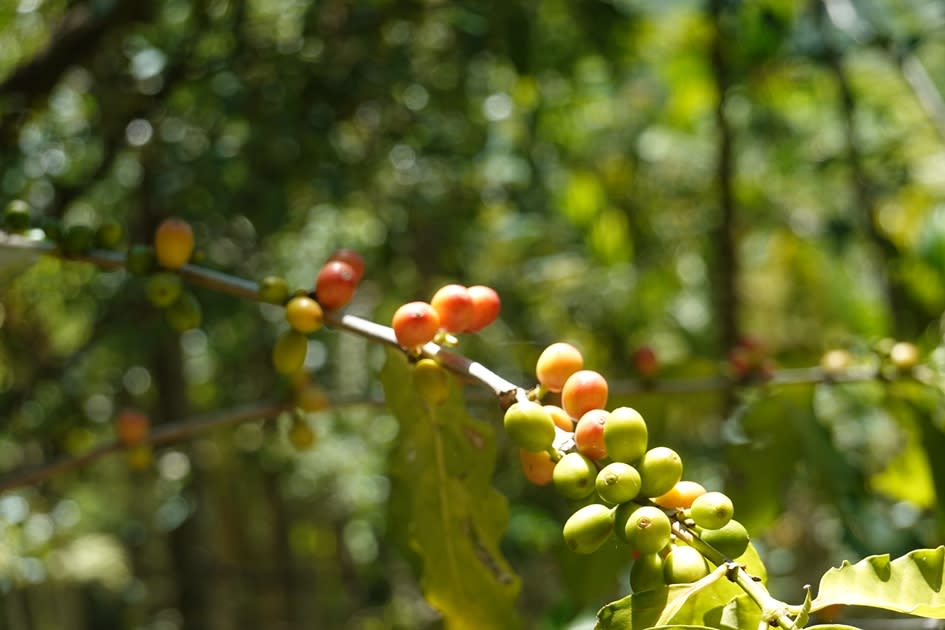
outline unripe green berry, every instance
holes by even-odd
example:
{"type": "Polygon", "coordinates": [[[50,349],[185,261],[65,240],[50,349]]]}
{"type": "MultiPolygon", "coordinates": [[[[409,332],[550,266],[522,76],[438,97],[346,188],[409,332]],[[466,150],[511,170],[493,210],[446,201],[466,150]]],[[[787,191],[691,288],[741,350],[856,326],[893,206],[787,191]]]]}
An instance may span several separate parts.
{"type": "Polygon", "coordinates": [[[619,407],[611,412],[607,422],[604,426],[604,441],[609,457],[615,461],[631,464],[637,461],[646,452],[648,441],[648,428],[643,418],[636,410],[629,407],[619,407]]]}
{"type": "Polygon", "coordinates": [[[665,586],[663,571],[663,560],[658,553],[641,554],[634,562],[630,572],[630,585],[633,592],[636,593],[659,588],[665,586]]]}
{"type": "Polygon", "coordinates": [[[155,274],[148,279],[146,287],[147,298],[156,306],[162,308],[168,306],[175,302],[181,294],[182,290],[182,284],[179,276],[173,273],[165,272],[155,274]]]}
{"type": "Polygon", "coordinates": [[[732,519],[734,512],[733,503],[727,495],[719,492],[707,492],[694,500],[690,509],[690,516],[696,524],[706,529],[713,530],[722,528],[732,519]]]}
{"type": "Polygon", "coordinates": [[[64,232],[61,245],[64,253],[69,256],[80,256],[86,254],[92,247],[94,242],[95,234],[91,227],[83,224],[73,224],[66,228],[64,232]]]}
{"type": "Polygon", "coordinates": [[[683,466],[681,459],[677,453],[671,449],[664,447],[656,447],[645,453],[637,466],[642,480],[640,494],[645,497],[657,497],[666,493],[682,478],[683,466]]]}
{"type": "Polygon", "coordinates": [[[106,221],[99,225],[95,234],[95,246],[107,250],[115,249],[121,242],[124,232],[122,226],[118,223],[114,221],[106,221]]]}
{"type": "Polygon", "coordinates": [[[708,575],[710,570],[708,563],[699,551],[687,545],[678,545],[673,548],[663,561],[663,576],[666,584],[675,584],[692,583],[708,575]]]}
{"type": "Polygon", "coordinates": [[[635,511],[642,507],[641,505],[632,501],[618,505],[615,510],[614,519],[614,527],[615,533],[619,539],[626,543],[630,543],[626,535],[626,524],[635,511]]]}
{"type": "Polygon", "coordinates": [[[637,470],[628,464],[618,462],[614,462],[601,469],[596,478],[596,489],[601,499],[612,504],[623,504],[633,499],[638,495],[641,484],[641,479],[637,470]]]}
{"type": "Polygon", "coordinates": [[[671,534],[671,523],[668,516],[658,508],[650,506],[643,506],[634,511],[624,525],[625,540],[633,547],[642,553],[655,553],[661,550],[670,542],[671,534]]]}
{"type": "Polygon", "coordinates": [[[556,464],[553,473],[553,482],[557,491],[566,498],[576,500],[586,498],[594,491],[597,472],[596,468],[591,460],[577,452],[572,452],[564,455],[556,464]]]}
{"type": "Polygon", "coordinates": [[[530,451],[537,452],[546,450],[551,446],[555,436],[555,427],[554,422],[549,413],[538,403],[531,401],[522,401],[512,404],[506,411],[504,417],[504,427],[512,441],[520,447],[530,451]]]}
{"type": "Polygon", "coordinates": [[[740,557],[746,551],[750,541],[750,537],[745,527],[739,522],[733,519],[719,529],[704,529],[700,536],[703,541],[713,547],[728,559],[732,560],[740,557]]]}
{"type": "Polygon", "coordinates": [[[202,319],[202,310],[199,302],[195,296],[189,292],[185,291],[165,310],[165,318],[170,326],[176,330],[182,332],[196,328],[200,326],[202,319]]]}
{"type": "Polygon", "coordinates": [[[273,276],[272,275],[264,278],[260,281],[258,291],[259,296],[262,301],[273,304],[282,305],[288,300],[289,294],[289,286],[287,281],[283,278],[279,276],[273,276]]]}
{"type": "Polygon", "coordinates": [[[563,529],[564,540],[569,548],[576,553],[589,554],[597,550],[607,539],[613,531],[613,510],[601,504],[592,504],[583,507],[576,511],[566,522],[563,529]]]}
{"type": "Polygon", "coordinates": [[[445,402],[449,394],[449,376],[443,367],[433,359],[425,358],[417,362],[413,371],[414,383],[421,397],[429,405],[437,405],[445,402]]]}
{"type": "Polygon", "coordinates": [[[57,243],[61,241],[63,233],[62,223],[60,219],[56,217],[45,217],[40,220],[40,227],[43,231],[47,240],[57,243]]]}
{"type": "Polygon", "coordinates": [[[307,353],[308,341],[306,336],[293,330],[281,334],[274,347],[272,357],[274,367],[280,374],[289,375],[294,373],[302,368],[307,353]]]}
{"type": "Polygon", "coordinates": [[[153,249],[150,245],[142,244],[135,244],[129,248],[126,261],[126,267],[129,272],[136,275],[146,275],[150,273],[155,269],[156,261],[153,249]]]}

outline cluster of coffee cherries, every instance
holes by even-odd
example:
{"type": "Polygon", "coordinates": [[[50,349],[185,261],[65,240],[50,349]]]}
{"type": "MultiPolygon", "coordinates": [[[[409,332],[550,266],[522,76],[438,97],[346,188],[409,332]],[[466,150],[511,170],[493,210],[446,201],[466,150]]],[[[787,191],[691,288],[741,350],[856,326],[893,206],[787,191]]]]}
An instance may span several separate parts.
{"type": "Polygon", "coordinates": [[[454,334],[478,332],[493,322],[499,314],[501,304],[497,291],[487,286],[479,285],[468,287],[457,284],[448,284],[437,290],[429,302],[417,301],[402,305],[394,313],[391,324],[398,343],[407,350],[414,350],[431,341],[454,345],[457,341],[454,334]]]}
{"type": "Polygon", "coordinates": [[[528,399],[516,401],[505,411],[504,426],[511,439],[519,446],[522,471],[531,482],[541,485],[552,484],[562,496],[585,504],[570,516],[562,530],[567,547],[578,553],[592,553],[601,547],[613,534],[632,548],[635,559],[631,572],[631,586],[636,593],[669,584],[693,582],[707,575],[711,567],[702,552],[676,538],[673,521],[719,552],[717,558],[735,559],[744,553],[750,540],[744,527],[733,519],[734,509],[731,499],[719,492],[708,492],[698,483],[683,479],[683,464],[679,455],[669,447],[649,447],[647,425],[641,414],[628,406],[607,410],[608,387],[606,379],[597,372],[585,369],[582,354],[568,343],[554,343],[542,352],[535,367],[539,385],[528,399]],[[554,445],[558,430],[573,432],[574,449],[561,455],[554,445]],[[537,402],[549,392],[560,394],[560,406],[537,402]]]}

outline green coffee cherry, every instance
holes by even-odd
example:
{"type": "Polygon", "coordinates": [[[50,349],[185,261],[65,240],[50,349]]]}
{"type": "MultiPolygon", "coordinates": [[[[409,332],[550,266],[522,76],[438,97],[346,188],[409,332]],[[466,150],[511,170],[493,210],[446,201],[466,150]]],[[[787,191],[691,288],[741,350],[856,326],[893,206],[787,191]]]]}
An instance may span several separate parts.
{"type": "Polygon", "coordinates": [[[433,359],[425,358],[417,362],[413,371],[414,383],[421,397],[429,405],[437,405],[446,401],[449,394],[449,376],[444,368],[433,359]]]}
{"type": "Polygon", "coordinates": [[[284,278],[277,276],[267,276],[260,281],[259,286],[258,293],[261,300],[268,303],[280,305],[284,304],[289,298],[289,287],[288,283],[284,278]]]}
{"type": "Polygon", "coordinates": [[[658,508],[650,506],[643,506],[634,511],[624,525],[625,540],[633,547],[642,553],[655,553],[661,550],[670,542],[671,534],[671,523],[668,516],[658,508]]]}
{"type": "Polygon", "coordinates": [[[165,319],[171,327],[180,332],[184,332],[199,327],[202,320],[202,310],[199,301],[192,293],[184,291],[180,295],[173,303],[166,308],[165,313],[165,319]]]}
{"type": "Polygon", "coordinates": [[[603,436],[608,456],[615,461],[631,464],[636,462],[646,452],[648,440],[648,430],[645,421],[637,411],[629,407],[621,407],[612,411],[604,428],[603,436]]]}
{"type": "Polygon", "coordinates": [[[674,547],[663,561],[663,577],[666,584],[681,584],[695,582],[709,574],[710,568],[705,558],[695,549],[687,545],[679,545],[674,547]]]}
{"type": "Polygon", "coordinates": [[[646,452],[637,466],[641,479],[641,486],[640,495],[646,497],[658,497],[669,491],[682,477],[683,467],[681,459],[677,453],[671,449],[664,447],[656,447],[646,452]]]}
{"type": "Polygon", "coordinates": [[[67,227],[63,234],[61,246],[64,253],[69,256],[80,256],[85,254],[93,247],[95,236],[95,231],[90,227],[83,224],[75,224],[67,227]]]}
{"type": "Polygon", "coordinates": [[[124,232],[122,226],[118,223],[114,221],[105,221],[97,229],[95,235],[95,244],[98,248],[109,250],[117,248],[123,237],[124,232]]]}
{"type": "Polygon", "coordinates": [[[148,279],[146,287],[146,293],[149,301],[156,306],[161,308],[169,306],[176,301],[181,294],[182,290],[182,284],[179,276],[173,273],[165,272],[155,274],[148,279]]]}
{"type": "Polygon", "coordinates": [[[614,462],[604,467],[597,475],[595,484],[598,494],[602,500],[612,504],[623,504],[635,498],[639,493],[641,481],[638,471],[630,465],[619,462],[614,462]]]}
{"type": "Polygon", "coordinates": [[[700,536],[703,541],[713,547],[728,559],[732,560],[740,557],[746,551],[750,541],[749,535],[745,527],[739,522],[733,519],[719,529],[709,529],[703,530],[700,536]]]}
{"type": "Polygon", "coordinates": [[[272,355],[273,365],[278,372],[285,375],[290,375],[300,370],[304,363],[308,346],[308,340],[306,336],[291,329],[282,334],[274,346],[272,355]]]}
{"type": "Polygon", "coordinates": [[[631,542],[627,539],[626,532],[626,525],[633,513],[643,506],[639,504],[631,501],[619,505],[615,508],[614,519],[614,527],[615,533],[619,539],[626,543],[631,542]]]}
{"type": "Polygon", "coordinates": [[[594,490],[597,470],[592,461],[588,458],[576,452],[572,452],[563,456],[556,464],[553,471],[553,482],[557,491],[566,498],[576,500],[587,498],[594,490]]]}
{"type": "Polygon", "coordinates": [[[39,226],[43,231],[47,240],[57,243],[62,240],[63,231],[61,221],[56,217],[45,217],[41,219],[39,226]]]}
{"type": "Polygon", "coordinates": [[[650,553],[648,554],[643,554],[638,558],[634,562],[630,572],[630,584],[631,588],[634,593],[657,589],[665,586],[663,567],[663,560],[658,553],[650,553]]]}
{"type": "Polygon", "coordinates": [[[555,424],[548,411],[539,404],[532,401],[521,401],[513,404],[508,408],[504,416],[504,427],[512,441],[520,447],[533,452],[538,452],[546,450],[551,446],[555,435],[555,424]]]}
{"type": "Polygon", "coordinates": [[[601,504],[592,504],[583,507],[576,511],[566,522],[563,529],[564,540],[569,548],[576,553],[589,554],[597,550],[607,539],[613,531],[613,510],[601,504]]]}
{"type": "Polygon", "coordinates": [[[709,530],[721,529],[732,519],[734,512],[733,504],[730,498],[721,492],[707,492],[694,500],[690,509],[690,516],[697,525],[709,530]]]}
{"type": "Polygon", "coordinates": [[[7,204],[4,214],[4,227],[11,232],[21,232],[27,230],[30,226],[31,220],[29,204],[23,200],[18,199],[14,199],[7,204]]]}
{"type": "Polygon", "coordinates": [[[128,272],[137,275],[146,275],[152,272],[155,268],[156,264],[154,252],[151,246],[144,244],[135,244],[129,248],[126,259],[126,268],[128,272]]]}

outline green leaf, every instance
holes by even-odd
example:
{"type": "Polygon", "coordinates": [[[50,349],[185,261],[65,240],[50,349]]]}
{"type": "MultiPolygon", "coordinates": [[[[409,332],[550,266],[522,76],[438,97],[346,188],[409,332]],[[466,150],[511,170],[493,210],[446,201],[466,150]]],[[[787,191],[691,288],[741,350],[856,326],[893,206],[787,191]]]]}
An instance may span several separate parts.
{"type": "Polygon", "coordinates": [[[795,618],[795,622],[798,627],[804,627],[809,620],[809,616],[811,611],[812,605],[811,590],[808,584],[805,588],[805,599],[800,611],[795,618]]]}
{"type": "Polygon", "coordinates": [[[460,630],[490,627],[513,628],[520,626],[514,607],[520,583],[499,550],[499,543],[508,522],[508,507],[505,498],[491,486],[496,447],[492,428],[468,417],[458,386],[452,381],[449,399],[441,405],[427,406],[414,388],[411,369],[401,352],[389,350],[381,378],[388,404],[400,423],[400,436],[390,466],[392,481],[392,522],[405,522],[399,532],[402,542],[415,556],[421,568],[421,587],[428,603],[442,614],[447,628],[460,630]]]}
{"type": "Polygon", "coordinates": [[[805,629],[807,630],[864,630],[858,627],[841,624],[820,624],[818,625],[810,626],[805,629]]]}
{"type": "Polygon", "coordinates": [[[749,574],[754,577],[759,579],[762,584],[767,585],[767,573],[766,568],[753,544],[749,543],[748,548],[739,558],[735,559],[736,563],[742,565],[749,574]]]}
{"type": "Polygon", "coordinates": [[[812,610],[816,611],[835,604],[866,606],[919,616],[940,619],[945,618],[945,591],[943,587],[943,571],[945,567],[945,545],[934,549],[915,550],[891,562],[888,554],[871,556],[853,565],[846,562],[840,567],[830,569],[821,580],[817,598],[813,602],[812,610]]]}

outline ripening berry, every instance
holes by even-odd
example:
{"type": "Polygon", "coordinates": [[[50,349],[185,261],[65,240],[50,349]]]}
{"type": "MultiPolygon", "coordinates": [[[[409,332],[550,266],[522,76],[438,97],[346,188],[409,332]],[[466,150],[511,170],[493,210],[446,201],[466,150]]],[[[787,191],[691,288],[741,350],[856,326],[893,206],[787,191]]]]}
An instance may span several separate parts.
{"type": "Polygon", "coordinates": [[[549,413],[538,403],[526,400],[514,403],[506,410],[503,421],[504,427],[511,440],[520,447],[535,452],[547,450],[551,446],[555,436],[555,425],[549,413]]]}
{"type": "Polygon", "coordinates": [[[286,375],[292,374],[303,368],[308,346],[308,339],[302,334],[291,329],[281,335],[274,346],[272,356],[273,365],[277,372],[286,375]]]}
{"type": "Polygon", "coordinates": [[[449,393],[449,376],[444,368],[433,359],[425,358],[418,361],[414,367],[413,372],[414,383],[422,399],[429,405],[439,405],[447,400],[449,393]]]}
{"type": "Polygon", "coordinates": [[[328,262],[335,261],[343,262],[349,265],[354,273],[354,280],[355,284],[359,284],[363,277],[365,269],[365,264],[364,260],[360,254],[354,250],[349,248],[342,248],[333,252],[328,258],[328,262]]]}
{"type": "Polygon", "coordinates": [[[95,246],[102,249],[111,250],[117,248],[120,244],[122,240],[124,232],[122,226],[115,221],[105,221],[96,228],[95,239],[95,246]]]}
{"type": "Polygon", "coordinates": [[[687,509],[691,506],[694,499],[706,493],[706,489],[700,484],[693,481],[681,480],[674,485],[669,491],[659,496],[652,499],[655,504],[666,509],[687,509]]]}
{"type": "Polygon", "coordinates": [[[313,383],[306,383],[300,386],[296,393],[296,406],[307,412],[315,412],[323,410],[329,407],[330,402],[324,389],[313,383]]]}
{"type": "MultiPolygon", "coordinates": [[[[577,348],[564,342],[559,342],[549,345],[540,355],[536,364],[536,376],[542,387],[552,392],[560,392],[569,377],[583,368],[583,357],[577,348]]],[[[579,413],[574,417],[580,417],[579,413]]]]}
{"type": "Polygon", "coordinates": [[[179,276],[173,273],[165,272],[160,272],[149,277],[146,286],[146,293],[149,301],[156,306],[161,308],[169,306],[181,296],[182,288],[182,284],[179,276]]]}
{"type": "Polygon", "coordinates": [[[199,302],[193,294],[187,291],[183,291],[177,299],[167,307],[164,314],[166,320],[171,327],[179,332],[184,332],[199,327],[202,321],[202,310],[199,302]]]}
{"type": "Polygon", "coordinates": [[[116,432],[118,440],[122,445],[129,447],[139,445],[145,442],[150,432],[150,421],[147,415],[139,411],[131,409],[124,409],[118,415],[116,419],[116,432]]]}
{"type": "Polygon", "coordinates": [[[638,471],[626,463],[614,462],[601,469],[597,476],[595,485],[600,498],[610,504],[623,504],[637,497],[640,489],[641,481],[638,471]]]}
{"type": "Polygon", "coordinates": [[[337,260],[325,262],[317,277],[315,288],[316,299],[326,310],[334,310],[344,307],[351,299],[358,285],[357,274],[350,264],[337,260]]]}
{"type": "Polygon", "coordinates": [[[287,435],[289,441],[296,450],[309,450],[315,443],[315,436],[314,432],[308,423],[303,420],[296,418],[289,428],[287,435]]]}
{"type": "Polygon", "coordinates": [[[644,554],[660,552],[670,541],[671,535],[671,523],[668,516],[658,508],[650,506],[643,506],[633,511],[624,525],[624,539],[635,549],[644,554]]]}
{"type": "Polygon", "coordinates": [[[632,360],[634,368],[639,375],[644,378],[652,378],[659,371],[659,366],[655,352],[650,346],[642,346],[634,351],[632,355],[632,360]]]}
{"type": "Polygon", "coordinates": [[[523,474],[527,480],[536,485],[543,486],[552,482],[555,463],[547,451],[535,452],[529,451],[525,449],[519,449],[519,453],[520,463],[523,474]]]}
{"type": "Polygon", "coordinates": [[[895,367],[901,370],[907,370],[913,368],[918,363],[919,357],[919,352],[917,348],[914,344],[907,342],[897,342],[892,347],[889,354],[890,360],[895,367]]]}
{"type": "Polygon", "coordinates": [[[690,511],[690,516],[697,525],[710,530],[719,529],[725,526],[733,517],[734,509],[731,499],[726,495],[720,492],[708,492],[694,499],[690,511]]]}
{"type": "Polygon", "coordinates": [[[589,554],[599,549],[610,536],[613,531],[613,510],[601,504],[590,504],[579,509],[569,517],[563,528],[563,536],[566,544],[574,553],[589,554]]]}
{"type": "Polygon", "coordinates": [[[619,407],[611,412],[607,422],[604,426],[603,440],[608,454],[613,460],[631,464],[636,462],[646,451],[648,443],[648,431],[646,423],[641,415],[635,409],[628,407],[619,407]]]}
{"type": "Polygon", "coordinates": [[[585,498],[594,492],[597,470],[592,461],[579,453],[573,452],[565,454],[556,464],[553,473],[553,481],[556,489],[564,498],[577,500],[585,498]]]}
{"type": "Polygon", "coordinates": [[[321,307],[318,302],[306,296],[293,297],[286,305],[285,312],[285,317],[287,321],[294,330],[301,333],[308,333],[316,331],[321,327],[323,319],[323,312],[321,307]]]}
{"type": "Polygon", "coordinates": [[[680,584],[696,582],[709,574],[710,570],[708,563],[699,551],[687,545],[678,545],[673,547],[663,562],[665,584],[680,584]]]}
{"type": "Polygon", "coordinates": [[[434,338],[440,327],[439,315],[428,303],[418,301],[402,305],[394,314],[392,320],[392,326],[397,340],[400,345],[407,348],[414,348],[430,341],[434,338]]]}
{"type": "Polygon", "coordinates": [[[561,407],[554,405],[544,405],[544,407],[550,414],[556,426],[566,432],[570,433],[574,431],[575,425],[574,421],[561,407]]]}
{"type": "Polygon", "coordinates": [[[603,409],[606,405],[608,394],[608,385],[604,377],[595,371],[587,370],[580,370],[567,378],[561,391],[562,406],[572,417],[580,418],[587,412],[593,409],[603,409]]]}
{"type": "Polygon", "coordinates": [[[154,250],[157,261],[162,267],[175,270],[184,266],[190,258],[194,249],[194,236],[190,224],[183,220],[173,217],[164,220],[157,228],[154,238],[154,250]]]}
{"type": "Polygon", "coordinates": [[[750,539],[749,535],[745,527],[739,522],[733,519],[719,529],[706,529],[701,532],[701,539],[721,553],[726,559],[733,560],[740,557],[747,549],[750,539]]]}
{"type": "Polygon", "coordinates": [[[658,447],[648,450],[637,465],[642,481],[641,496],[650,497],[655,497],[665,494],[681,479],[683,470],[682,460],[676,452],[666,447],[658,447]]]}
{"type": "Polygon", "coordinates": [[[663,560],[659,553],[652,553],[648,554],[642,554],[634,560],[630,573],[630,585],[633,592],[635,593],[662,588],[665,584],[663,573],[663,560]]]}
{"type": "Polygon", "coordinates": [[[440,327],[450,333],[457,333],[464,332],[472,321],[473,313],[473,303],[466,287],[458,284],[448,284],[437,290],[430,301],[431,306],[436,310],[440,320],[440,327]]]}
{"type": "Polygon", "coordinates": [[[575,427],[574,438],[578,451],[593,460],[598,460],[607,456],[607,450],[604,440],[604,433],[606,424],[611,414],[604,409],[592,409],[580,417],[575,427]]]}
{"type": "Polygon", "coordinates": [[[285,304],[289,296],[289,285],[285,278],[278,276],[270,275],[262,279],[259,284],[258,293],[260,300],[267,303],[279,305],[285,304]]]}
{"type": "Polygon", "coordinates": [[[152,247],[145,244],[135,244],[129,248],[126,259],[126,268],[129,273],[136,275],[146,275],[152,272],[154,269],[156,261],[152,247]]]}
{"type": "Polygon", "coordinates": [[[471,333],[478,332],[496,320],[501,309],[501,301],[496,291],[490,287],[481,285],[475,285],[468,288],[467,291],[472,301],[473,309],[471,320],[464,332],[471,333]]]}

